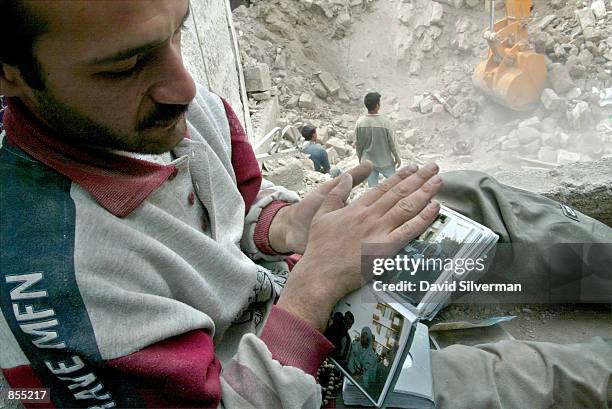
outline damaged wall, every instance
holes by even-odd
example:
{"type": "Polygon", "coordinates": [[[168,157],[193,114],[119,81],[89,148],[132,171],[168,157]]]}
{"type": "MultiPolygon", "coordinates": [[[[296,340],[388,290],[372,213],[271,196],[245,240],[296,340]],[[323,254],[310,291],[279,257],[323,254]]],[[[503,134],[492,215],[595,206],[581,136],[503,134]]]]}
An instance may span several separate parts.
{"type": "Polygon", "coordinates": [[[191,15],[186,23],[187,29],[183,35],[183,53],[186,66],[197,82],[206,86],[213,92],[227,99],[238,116],[250,137],[252,137],[252,129],[250,117],[242,102],[246,100],[245,87],[239,53],[232,21],[229,0],[191,0],[191,15]]]}

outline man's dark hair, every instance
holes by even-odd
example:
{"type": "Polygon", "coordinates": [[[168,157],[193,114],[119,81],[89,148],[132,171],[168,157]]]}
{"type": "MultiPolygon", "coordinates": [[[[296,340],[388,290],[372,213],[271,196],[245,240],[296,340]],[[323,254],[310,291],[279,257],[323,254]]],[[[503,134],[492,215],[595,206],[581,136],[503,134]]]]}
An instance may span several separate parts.
{"type": "Polygon", "coordinates": [[[345,318],[349,318],[354,322],[355,320],[354,315],[350,312],[352,311],[348,311],[344,313],[345,318]]]}
{"type": "Polygon", "coordinates": [[[364,104],[368,110],[369,112],[373,111],[376,107],[376,106],[380,104],[381,95],[379,93],[375,92],[369,92],[364,98],[364,104]]]}
{"type": "Polygon", "coordinates": [[[0,43],[0,63],[17,67],[27,84],[34,89],[41,90],[45,88],[39,63],[33,54],[34,45],[39,36],[45,33],[48,28],[47,23],[36,13],[30,10],[23,4],[23,0],[0,0],[0,28],[5,35],[3,40],[0,43]]]}
{"type": "Polygon", "coordinates": [[[308,141],[312,140],[313,137],[316,132],[316,127],[312,125],[304,125],[301,132],[304,139],[308,141]]]}

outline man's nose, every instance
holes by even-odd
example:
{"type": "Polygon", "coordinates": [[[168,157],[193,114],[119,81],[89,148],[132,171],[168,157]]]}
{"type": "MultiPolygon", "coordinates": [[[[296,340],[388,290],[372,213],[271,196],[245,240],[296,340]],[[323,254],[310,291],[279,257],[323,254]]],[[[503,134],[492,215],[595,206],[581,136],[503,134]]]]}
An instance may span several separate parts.
{"type": "Polygon", "coordinates": [[[180,50],[180,46],[174,46],[170,45],[164,52],[164,57],[158,66],[159,81],[152,86],[149,92],[150,96],[158,103],[162,104],[179,105],[187,105],[195,98],[196,92],[196,88],[194,80],[184,66],[180,50]]]}

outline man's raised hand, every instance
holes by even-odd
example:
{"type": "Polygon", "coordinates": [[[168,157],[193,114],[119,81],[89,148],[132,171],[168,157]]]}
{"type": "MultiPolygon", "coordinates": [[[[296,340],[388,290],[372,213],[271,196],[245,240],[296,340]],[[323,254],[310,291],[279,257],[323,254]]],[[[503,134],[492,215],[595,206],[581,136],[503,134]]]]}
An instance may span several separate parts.
{"type": "Polygon", "coordinates": [[[405,167],[357,200],[346,206],[346,202],[352,188],[352,176],[344,174],[337,184],[329,193],[312,219],[305,255],[292,271],[278,303],[279,306],[305,319],[318,329],[323,330],[333,306],[339,299],[364,284],[365,280],[360,271],[362,243],[385,244],[395,252],[422,233],[435,219],[439,211],[439,204],[431,201],[442,185],[442,179],[437,175],[439,168],[433,162],[420,169],[414,165],[405,167]]]}

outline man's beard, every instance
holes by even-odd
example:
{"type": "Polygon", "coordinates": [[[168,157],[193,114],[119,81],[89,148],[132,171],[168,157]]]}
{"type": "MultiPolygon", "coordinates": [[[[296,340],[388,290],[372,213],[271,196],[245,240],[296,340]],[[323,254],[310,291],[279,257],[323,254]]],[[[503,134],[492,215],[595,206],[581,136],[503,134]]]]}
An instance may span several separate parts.
{"type": "Polygon", "coordinates": [[[47,90],[35,91],[38,107],[37,112],[47,124],[62,138],[78,143],[131,152],[150,154],[157,154],[166,152],[173,148],[177,142],[171,142],[176,131],[175,126],[167,128],[168,136],[165,140],[148,140],[142,132],[152,128],[165,126],[178,122],[182,114],[187,111],[189,105],[176,105],[156,104],[155,109],[138,123],[135,133],[130,135],[114,131],[108,126],[95,121],[61,102],[47,90]]]}

